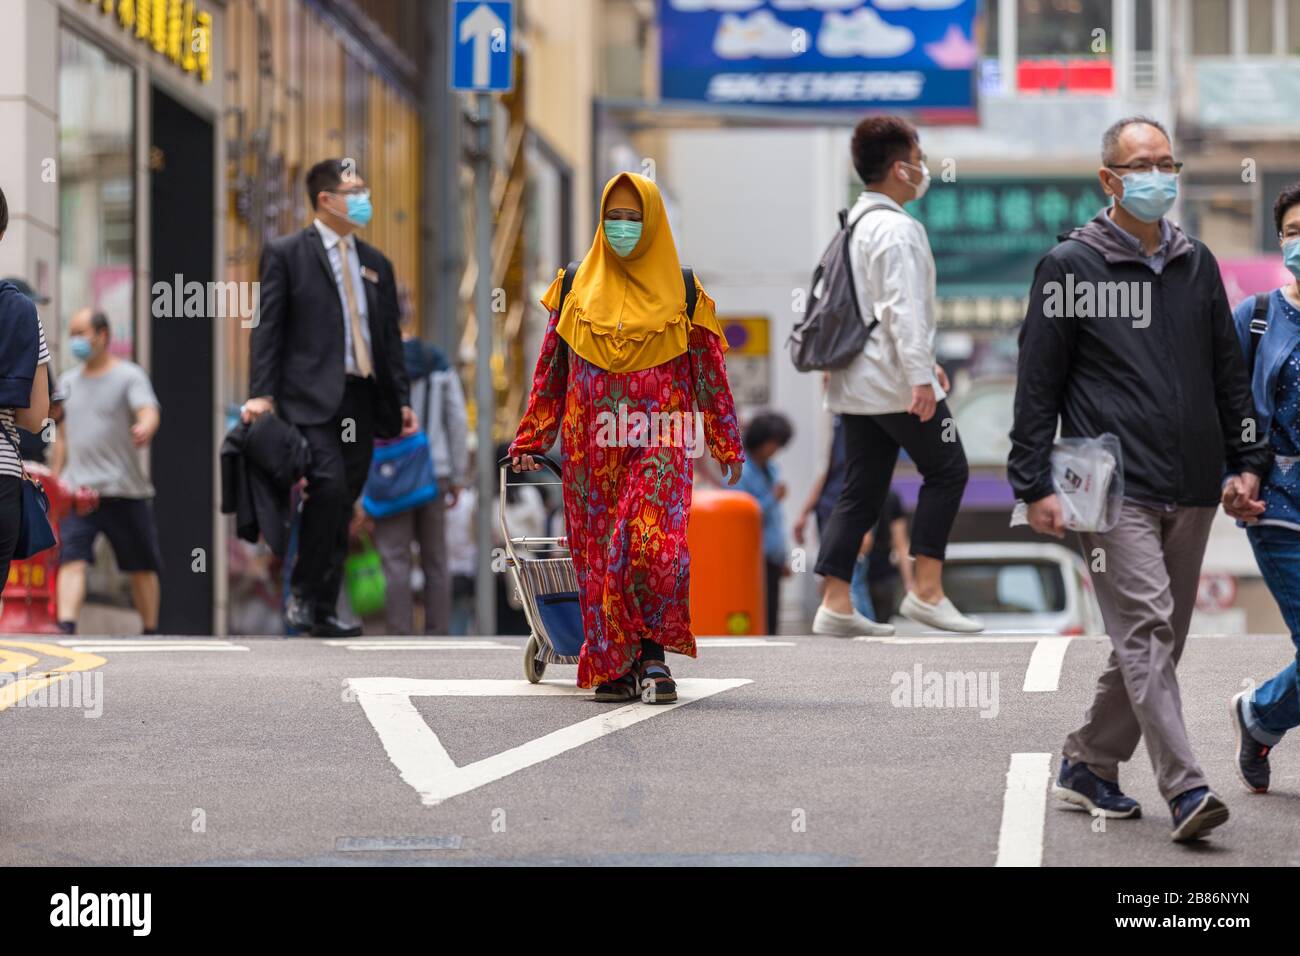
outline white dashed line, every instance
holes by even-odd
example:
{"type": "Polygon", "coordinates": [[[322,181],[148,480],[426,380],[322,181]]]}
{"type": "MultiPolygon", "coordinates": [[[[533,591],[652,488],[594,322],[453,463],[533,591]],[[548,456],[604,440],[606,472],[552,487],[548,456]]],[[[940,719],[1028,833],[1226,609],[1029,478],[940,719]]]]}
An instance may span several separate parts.
{"type": "Polygon", "coordinates": [[[57,643],[76,651],[91,653],[141,653],[200,652],[245,652],[249,650],[248,646],[236,645],[224,640],[206,639],[198,639],[190,641],[144,640],[129,639],[111,640],[62,640],[57,643]]]}
{"type": "Polygon", "coordinates": [[[1046,637],[1038,640],[1031,655],[1024,679],[1023,692],[1053,692],[1058,691],[1061,671],[1071,637],[1046,637]]]}
{"type": "Polygon", "coordinates": [[[998,844],[996,867],[1040,867],[1042,862],[1046,807],[1051,753],[1016,753],[1011,755],[1010,766],[1006,776],[1006,786],[998,844]]]}

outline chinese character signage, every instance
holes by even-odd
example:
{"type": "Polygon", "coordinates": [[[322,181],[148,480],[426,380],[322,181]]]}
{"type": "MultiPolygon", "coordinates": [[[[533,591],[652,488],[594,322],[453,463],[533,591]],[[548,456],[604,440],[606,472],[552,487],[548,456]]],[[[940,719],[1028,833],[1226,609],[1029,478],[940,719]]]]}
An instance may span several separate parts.
{"type": "Polygon", "coordinates": [[[976,122],[975,71],[979,53],[973,34],[977,0],[660,0],[662,97],[666,100],[702,101],[721,106],[751,105],[918,112],[925,121],[976,122]]]}
{"type": "Polygon", "coordinates": [[[1096,178],[1006,179],[960,177],[952,183],[941,181],[937,170],[933,184],[923,199],[906,207],[925,225],[936,261],[938,292],[942,295],[1027,295],[1037,261],[1058,242],[1058,236],[1092,219],[1107,203],[1096,178]]]}
{"type": "Polygon", "coordinates": [[[112,19],[121,30],[165,56],[186,73],[195,74],[203,84],[211,82],[212,60],[212,14],[198,8],[194,0],[85,0],[112,19]]]}

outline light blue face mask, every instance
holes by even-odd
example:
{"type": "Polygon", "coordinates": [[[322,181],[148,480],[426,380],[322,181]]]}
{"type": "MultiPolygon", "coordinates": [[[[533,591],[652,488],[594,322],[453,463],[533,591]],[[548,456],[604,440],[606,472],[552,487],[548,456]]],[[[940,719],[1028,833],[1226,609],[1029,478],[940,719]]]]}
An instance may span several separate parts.
{"type": "Polygon", "coordinates": [[[642,235],[643,223],[629,220],[616,220],[606,219],[603,224],[606,237],[617,254],[621,257],[625,257],[631,253],[638,243],[642,235]]]}
{"type": "Polygon", "coordinates": [[[345,195],[346,207],[346,217],[351,224],[360,227],[365,227],[371,220],[373,211],[369,191],[358,193],[349,193],[345,195]]]}
{"type": "Polygon", "coordinates": [[[1300,280],[1300,237],[1286,239],[1282,246],[1284,264],[1294,277],[1300,280]]]}
{"type": "Polygon", "coordinates": [[[1172,207],[1177,196],[1178,188],[1177,174],[1153,171],[1130,173],[1123,176],[1124,196],[1116,200],[1123,208],[1142,222],[1153,223],[1162,218],[1172,207]]]}
{"type": "Polygon", "coordinates": [[[74,358],[83,362],[89,359],[93,351],[93,346],[89,339],[84,336],[75,335],[69,337],[69,349],[74,358]]]}

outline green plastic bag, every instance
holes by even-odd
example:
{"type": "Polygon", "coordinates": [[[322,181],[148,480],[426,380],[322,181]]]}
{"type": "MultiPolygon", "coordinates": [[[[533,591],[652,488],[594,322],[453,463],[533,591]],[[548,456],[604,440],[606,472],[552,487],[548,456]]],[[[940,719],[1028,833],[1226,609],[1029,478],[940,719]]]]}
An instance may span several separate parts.
{"type": "Polygon", "coordinates": [[[386,604],[386,584],[380,556],[369,536],[362,534],[363,549],[350,555],[345,560],[344,572],[346,589],[353,614],[363,618],[382,611],[386,604]]]}

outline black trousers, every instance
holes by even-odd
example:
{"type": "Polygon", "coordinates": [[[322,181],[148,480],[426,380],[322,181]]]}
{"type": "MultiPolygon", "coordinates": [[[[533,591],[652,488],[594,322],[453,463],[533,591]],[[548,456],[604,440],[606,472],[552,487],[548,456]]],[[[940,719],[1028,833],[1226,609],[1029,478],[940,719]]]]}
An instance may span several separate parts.
{"type": "Polygon", "coordinates": [[[842,415],[846,450],[845,480],[822,541],[816,573],[850,581],[864,534],[876,525],[888,493],[900,447],[907,452],[924,478],[911,526],[911,555],[942,559],[969,475],[968,463],[945,401],[938,403],[935,415],[926,423],[906,412],[877,415],[842,415]]]}
{"type": "Polygon", "coordinates": [[[375,390],[373,380],[348,376],[336,422],[298,427],[310,446],[311,460],[307,473],[306,499],[303,506],[297,556],[291,579],[291,588],[295,596],[314,604],[318,612],[332,613],[336,605],[348,547],[348,529],[355,503],[366,481],[373,451],[375,390]]]}
{"type": "Polygon", "coordinates": [[[11,475],[0,475],[0,595],[3,594],[21,525],[22,493],[22,479],[11,475]]]}

